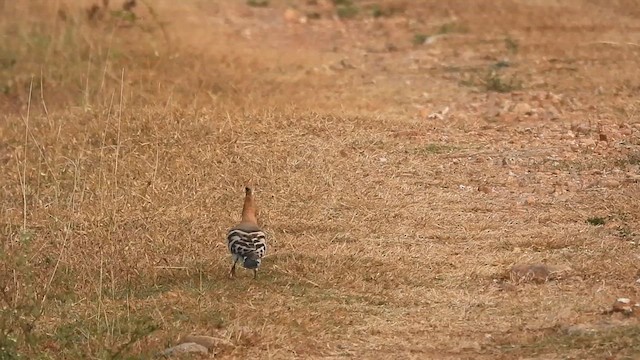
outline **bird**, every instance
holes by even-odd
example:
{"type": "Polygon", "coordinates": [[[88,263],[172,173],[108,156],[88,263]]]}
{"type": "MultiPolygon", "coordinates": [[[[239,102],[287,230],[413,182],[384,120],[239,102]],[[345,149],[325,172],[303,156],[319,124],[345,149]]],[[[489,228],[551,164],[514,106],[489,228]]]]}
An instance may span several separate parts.
{"type": "Polygon", "coordinates": [[[236,271],[236,265],[238,261],[242,261],[243,267],[253,271],[255,280],[257,277],[257,271],[261,264],[262,258],[266,253],[267,249],[266,239],[266,235],[257,222],[255,201],[253,192],[250,187],[245,187],[245,194],[242,212],[241,221],[227,232],[227,242],[228,248],[232,256],[232,266],[229,273],[229,278],[234,278],[236,271]]]}

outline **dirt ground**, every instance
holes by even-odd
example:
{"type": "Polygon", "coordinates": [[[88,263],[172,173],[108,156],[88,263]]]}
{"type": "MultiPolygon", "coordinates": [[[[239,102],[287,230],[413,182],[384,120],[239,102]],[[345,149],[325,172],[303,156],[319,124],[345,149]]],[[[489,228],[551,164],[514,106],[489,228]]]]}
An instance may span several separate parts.
{"type": "Polygon", "coordinates": [[[0,358],[103,359],[149,358],[190,334],[215,337],[207,355],[184,355],[189,358],[542,359],[635,359],[640,357],[640,305],[625,312],[609,312],[618,297],[640,302],[640,5],[636,0],[418,1],[400,0],[140,1],[129,7],[121,1],[33,2],[0,3],[0,111],[0,182],[2,251],[0,257],[0,358]],[[244,185],[253,185],[270,249],[255,281],[244,269],[234,281],[226,278],[231,264],[225,241],[226,230],[239,221],[244,185]],[[517,264],[544,264],[550,272],[534,278],[510,271],[517,264]]]}

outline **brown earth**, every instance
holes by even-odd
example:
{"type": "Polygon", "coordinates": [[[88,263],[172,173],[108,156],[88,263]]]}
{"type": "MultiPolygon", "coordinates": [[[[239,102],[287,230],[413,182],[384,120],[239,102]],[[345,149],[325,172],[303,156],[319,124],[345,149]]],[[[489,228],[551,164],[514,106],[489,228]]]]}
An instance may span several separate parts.
{"type": "Polygon", "coordinates": [[[630,359],[640,356],[640,315],[608,312],[617,298],[640,298],[640,53],[640,3],[630,0],[365,1],[273,0],[263,7],[260,1],[141,1],[125,12],[121,2],[32,2],[0,3],[0,111],[1,216],[0,291],[0,358],[147,358],[190,334],[213,336],[224,345],[212,345],[217,358],[451,358],[630,359]],[[260,221],[269,234],[269,251],[256,281],[244,269],[234,281],[226,277],[231,262],[224,240],[226,230],[238,220],[246,183],[256,188],[260,221]],[[509,271],[524,268],[520,277],[509,271]]]}

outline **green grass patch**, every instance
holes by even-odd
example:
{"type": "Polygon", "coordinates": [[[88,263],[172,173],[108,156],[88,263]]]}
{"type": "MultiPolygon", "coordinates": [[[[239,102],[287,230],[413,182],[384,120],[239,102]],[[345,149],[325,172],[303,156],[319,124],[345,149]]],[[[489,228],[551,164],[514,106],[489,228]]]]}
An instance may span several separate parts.
{"type": "Polygon", "coordinates": [[[508,93],[513,91],[522,89],[523,85],[522,81],[513,75],[509,77],[502,75],[496,71],[489,71],[481,82],[483,86],[486,91],[504,93],[508,93]]]}
{"type": "Polygon", "coordinates": [[[247,5],[254,7],[265,7],[269,6],[269,0],[247,0],[247,5]]]}
{"type": "Polygon", "coordinates": [[[415,45],[421,45],[425,43],[426,41],[430,36],[426,34],[420,33],[413,35],[412,43],[415,45]]]}
{"type": "Polygon", "coordinates": [[[345,19],[353,18],[358,15],[359,11],[358,7],[352,4],[348,4],[350,5],[340,5],[336,6],[336,13],[340,18],[345,19]]]}
{"type": "Polygon", "coordinates": [[[505,47],[509,53],[514,54],[518,52],[520,46],[518,41],[510,36],[507,36],[504,40],[505,47]]]}
{"type": "Polygon", "coordinates": [[[591,217],[586,220],[586,222],[589,224],[595,226],[601,226],[605,224],[606,223],[606,219],[602,217],[591,217]]]}
{"type": "Polygon", "coordinates": [[[462,33],[467,33],[469,32],[469,28],[465,25],[457,22],[452,22],[443,24],[437,29],[436,34],[442,35],[440,34],[462,33]]]}
{"type": "Polygon", "coordinates": [[[430,143],[425,145],[408,150],[408,152],[417,155],[436,155],[452,153],[460,149],[458,147],[447,144],[439,143],[430,143]]]}

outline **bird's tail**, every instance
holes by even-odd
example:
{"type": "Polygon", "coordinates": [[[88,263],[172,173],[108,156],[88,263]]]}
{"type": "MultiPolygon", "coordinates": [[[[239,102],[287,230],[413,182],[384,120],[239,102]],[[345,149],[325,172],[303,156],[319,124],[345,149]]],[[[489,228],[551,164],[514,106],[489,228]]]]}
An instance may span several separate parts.
{"type": "Polygon", "coordinates": [[[258,258],[252,254],[244,258],[243,266],[248,269],[257,269],[260,265],[262,260],[258,258]]]}

